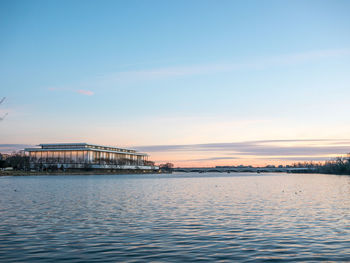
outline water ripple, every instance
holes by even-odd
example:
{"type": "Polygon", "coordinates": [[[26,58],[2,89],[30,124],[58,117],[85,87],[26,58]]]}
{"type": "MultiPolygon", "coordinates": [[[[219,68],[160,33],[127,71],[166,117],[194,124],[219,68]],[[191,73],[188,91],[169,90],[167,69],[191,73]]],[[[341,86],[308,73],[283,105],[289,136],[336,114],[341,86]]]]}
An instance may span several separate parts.
{"type": "Polygon", "coordinates": [[[151,262],[191,262],[195,261],[250,262],[289,262],[350,261],[350,177],[329,175],[245,174],[199,174],[150,175],[126,175],[2,177],[0,181],[0,262],[151,262]]]}

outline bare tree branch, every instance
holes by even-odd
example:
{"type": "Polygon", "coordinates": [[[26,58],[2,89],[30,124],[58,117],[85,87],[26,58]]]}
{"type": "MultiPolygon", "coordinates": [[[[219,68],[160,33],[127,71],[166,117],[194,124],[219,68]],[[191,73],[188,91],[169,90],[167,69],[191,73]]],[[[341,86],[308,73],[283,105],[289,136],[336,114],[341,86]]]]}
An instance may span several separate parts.
{"type": "MultiPolygon", "coordinates": [[[[8,114],[9,113],[5,113],[4,116],[0,117],[0,121],[3,121],[8,114]]],[[[5,101],[6,97],[4,97],[0,100],[0,104],[1,104],[5,101]]]]}
{"type": "Polygon", "coordinates": [[[3,121],[8,114],[9,113],[5,113],[3,117],[0,117],[0,121],[3,121]]]}

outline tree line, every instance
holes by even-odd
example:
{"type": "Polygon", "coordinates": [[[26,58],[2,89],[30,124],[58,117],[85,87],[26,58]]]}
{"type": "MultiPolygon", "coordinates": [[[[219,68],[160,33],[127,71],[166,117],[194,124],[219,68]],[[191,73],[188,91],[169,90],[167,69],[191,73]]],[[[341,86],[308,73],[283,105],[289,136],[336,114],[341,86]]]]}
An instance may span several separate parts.
{"type": "MultiPolygon", "coordinates": [[[[337,157],[333,159],[323,162],[300,162],[292,164],[290,167],[299,168],[307,168],[311,169],[310,172],[315,173],[333,174],[350,175],[350,153],[343,157],[337,157]]],[[[29,157],[24,155],[20,153],[15,153],[3,159],[0,153],[0,168],[11,167],[16,170],[29,170],[29,157]]],[[[167,163],[165,164],[160,164],[160,170],[171,172],[174,166],[172,163],[167,163]]],[[[119,160],[118,164],[122,165],[131,164],[131,160],[127,159],[123,160],[119,160]]],[[[144,161],[143,164],[146,165],[155,165],[154,162],[148,161],[144,161]]]]}
{"type": "Polygon", "coordinates": [[[347,156],[341,157],[337,157],[328,161],[315,163],[316,162],[308,162],[296,163],[292,165],[292,167],[299,168],[311,168],[313,172],[317,173],[332,174],[350,175],[350,154],[345,155],[347,156]]]}
{"type": "Polygon", "coordinates": [[[14,153],[16,154],[11,154],[10,156],[6,157],[6,160],[0,153],[0,168],[4,168],[11,167],[16,170],[25,170],[29,169],[29,157],[19,153],[14,153]]]}

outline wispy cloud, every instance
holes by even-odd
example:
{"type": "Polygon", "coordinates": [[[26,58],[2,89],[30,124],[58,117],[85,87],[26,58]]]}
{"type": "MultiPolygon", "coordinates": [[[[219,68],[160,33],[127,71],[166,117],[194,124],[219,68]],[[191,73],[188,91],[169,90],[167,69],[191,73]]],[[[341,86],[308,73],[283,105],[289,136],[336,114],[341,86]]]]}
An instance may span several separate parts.
{"type": "Polygon", "coordinates": [[[194,159],[180,160],[183,162],[196,162],[211,161],[228,160],[240,159],[237,157],[226,157],[218,156],[218,157],[202,158],[194,159]]]}
{"type": "Polygon", "coordinates": [[[48,90],[51,91],[55,91],[59,89],[55,87],[54,87],[49,87],[48,90]]]}
{"type": "MultiPolygon", "coordinates": [[[[98,76],[92,79],[87,79],[61,88],[63,89],[74,89],[74,87],[88,87],[93,88],[97,87],[102,88],[114,88],[120,84],[149,81],[198,75],[203,75],[233,72],[239,70],[262,70],[275,67],[281,67],[310,62],[319,61],[323,59],[344,57],[350,55],[350,49],[329,49],[325,50],[318,50],[296,53],[276,55],[277,56],[262,57],[253,59],[249,59],[245,61],[208,63],[202,64],[185,65],[173,67],[163,67],[148,69],[150,68],[125,71],[119,71],[98,76]]],[[[92,95],[90,91],[89,94],[81,92],[81,94],[88,95],[92,95]]],[[[60,88],[49,88],[52,89],[62,89],[60,88]]],[[[84,89],[80,89],[79,91],[85,91],[84,89]]]]}
{"type": "Polygon", "coordinates": [[[243,62],[231,63],[216,63],[175,67],[169,67],[146,70],[138,70],[134,71],[118,72],[105,77],[111,81],[126,80],[148,80],[181,76],[194,75],[213,74],[218,73],[231,72],[237,70],[260,70],[272,67],[283,66],[309,62],[322,59],[345,56],[350,55],[350,49],[331,49],[329,50],[320,50],[305,52],[289,54],[260,58],[253,60],[243,62]]]}
{"type": "Polygon", "coordinates": [[[73,92],[83,95],[90,96],[94,95],[94,92],[90,90],[80,89],[77,90],[72,88],[64,87],[49,87],[48,90],[54,92],[59,91],[63,92],[61,91],[68,92],[73,92]]]}
{"type": "Polygon", "coordinates": [[[148,152],[192,152],[221,153],[227,155],[233,155],[236,159],[239,155],[241,159],[250,156],[261,157],[265,158],[269,156],[278,158],[283,156],[283,159],[295,159],[299,156],[305,158],[320,157],[320,155],[327,156],[338,154],[345,154],[350,152],[350,140],[342,140],[320,139],[318,140],[313,139],[309,140],[272,140],[250,141],[243,142],[223,143],[196,144],[176,145],[164,145],[144,146],[136,147],[138,150],[148,152]],[[335,141],[340,145],[334,145],[335,141]]]}
{"type": "Polygon", "coordinates": [[[81,90],[77,90],[77,93],[84,95],[90,96],[94,95],[94,92],[87,90],[79,89],[81,90]]]}
{"type": "MultiPolygon", "coordinates": [[[[319,162],[326,161],[330,159],[328,156],[323,156],[319,157],[315,156],[310,157],[310,156],[297,156],[293,157],[277,157],[273,158],[274,160],[287,161],[299,161],[301,162],[306,161],[310,161],[319,162]]],[[[267,158],[262,158],[263,159],[267,159],[267,158]]],[[[271,159],[272,158],[268,158],[269,159],[271,159]]]]}

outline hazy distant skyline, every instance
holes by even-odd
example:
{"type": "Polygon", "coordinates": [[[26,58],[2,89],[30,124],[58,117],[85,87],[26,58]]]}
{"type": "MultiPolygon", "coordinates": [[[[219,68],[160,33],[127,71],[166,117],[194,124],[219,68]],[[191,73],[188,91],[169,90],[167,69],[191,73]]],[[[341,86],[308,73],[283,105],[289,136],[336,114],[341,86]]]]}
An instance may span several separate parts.
{"type": "Polygon", "coordinates": [[[0,152],[3,144],[20,144],[31,145],[48,142],[82,142],[138,148],[149,152],[156,161],[172,161],[179,166],[202,165],[285,163],[301,160],[321,160],[350,151],[350,105],[348,101],[350,92],[350,1],[0,1],[0,87],[0,98],[7,97],[0,107],[0,116],[9,113],[0,124],[0,152]],[[199,145],[216,145],[215,150],[205,150],[199,145]]]}

